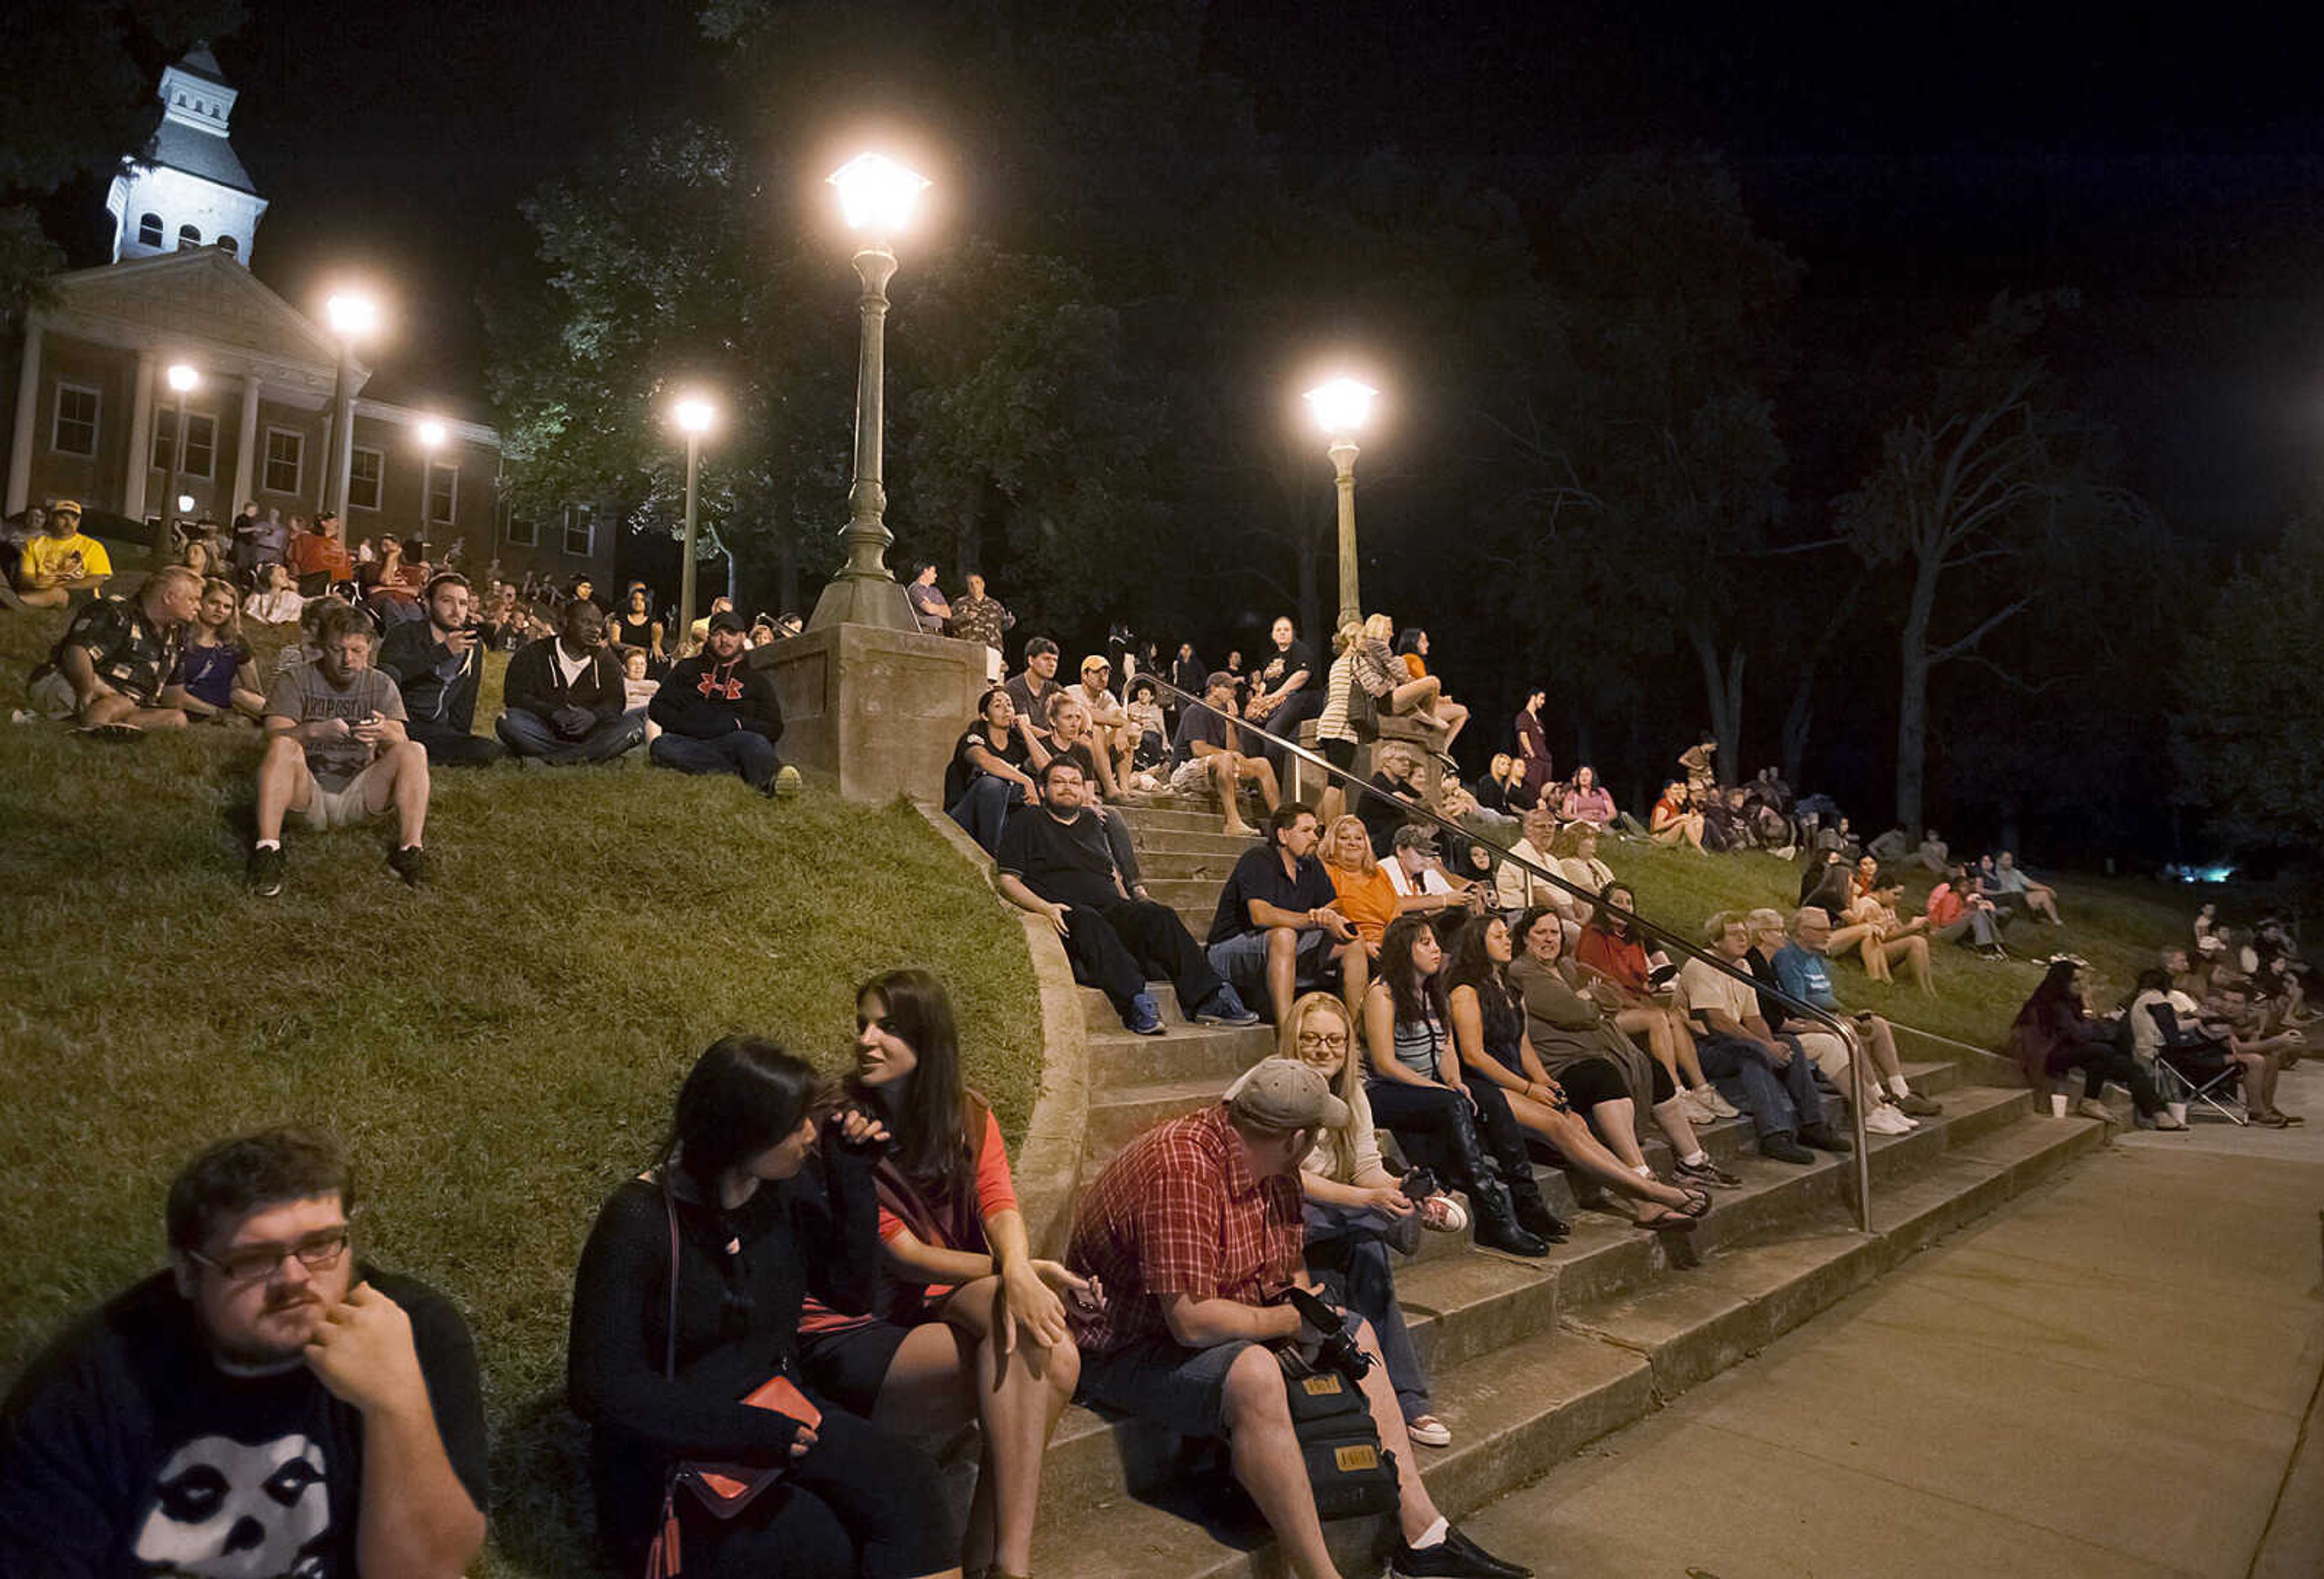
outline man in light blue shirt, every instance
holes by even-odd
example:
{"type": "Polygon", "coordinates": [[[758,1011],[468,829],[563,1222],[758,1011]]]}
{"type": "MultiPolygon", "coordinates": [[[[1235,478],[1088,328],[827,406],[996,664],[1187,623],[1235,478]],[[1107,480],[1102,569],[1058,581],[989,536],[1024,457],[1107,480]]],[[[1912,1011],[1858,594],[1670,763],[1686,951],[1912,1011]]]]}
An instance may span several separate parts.
{"type": "MultiPolygon", "coordinates": [[[[1780,988],[1787,994],[1837,1014],[1846,1014],[1832,988],[1827,956],[1832,925],[1827,913],[1819,907],[1804,907],[1794,913],[1790,928],[1790,941],[1776,952],[1771,962],[1780,988]]],[[[1941,1104],[1912,1091],[1902,1070],[1890,1026],[1882,1017],[1867,1012],[1854,1015],[1859,1042],[1869,1051],[1877,1087],[1885,1086],[1887,1099],[1908,1118],[1928,1117],[1941,1113],[1941,1104]]]]}

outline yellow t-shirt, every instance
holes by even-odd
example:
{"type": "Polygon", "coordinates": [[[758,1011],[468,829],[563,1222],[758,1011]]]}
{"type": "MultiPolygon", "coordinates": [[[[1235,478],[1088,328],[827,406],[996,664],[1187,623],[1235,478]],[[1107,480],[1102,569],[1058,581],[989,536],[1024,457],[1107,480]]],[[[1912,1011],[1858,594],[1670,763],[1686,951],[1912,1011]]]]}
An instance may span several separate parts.
{"type": "Polygon", "coordinates": [[[28,539],[23,548],[20,577],[28,586],[42,580],[75,580],[88,577],[110,577],[112,572],[106,550],[97,540],[78,532],[69,538],[58,539],[44,532],[28,539]]]}

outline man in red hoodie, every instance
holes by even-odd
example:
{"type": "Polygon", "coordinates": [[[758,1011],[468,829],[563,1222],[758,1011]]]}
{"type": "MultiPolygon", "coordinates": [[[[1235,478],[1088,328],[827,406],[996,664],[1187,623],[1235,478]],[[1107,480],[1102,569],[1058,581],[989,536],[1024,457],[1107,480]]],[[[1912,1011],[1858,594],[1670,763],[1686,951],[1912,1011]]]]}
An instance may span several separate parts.
{"type": "Polygon", "coordinates": [[[711,615],[703,652],[678,662],[661,684],[649,706],[649,716],[662,731],[649,747],[650,759],[657,764],[696,774],[733,772],[769,796],[796,794],[801,782],[796,768],[780,763],[776,746],[784,730],[784,719],[770,671],[746,663],[745,622],[731,609],[711,615]]]}

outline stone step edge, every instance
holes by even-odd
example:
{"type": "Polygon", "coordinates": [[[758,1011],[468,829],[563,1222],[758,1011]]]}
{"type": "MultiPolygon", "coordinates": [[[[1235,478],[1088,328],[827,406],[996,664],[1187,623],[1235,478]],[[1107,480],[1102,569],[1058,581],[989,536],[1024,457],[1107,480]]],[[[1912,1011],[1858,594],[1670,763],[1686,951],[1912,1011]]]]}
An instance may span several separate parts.
{"type": "MultiPolygon", "coordinates": [[[[1562,1319],[1560,1334],[1538,1335],[1452,1368],[1435,1380],[1437,1411],[1455,1431],[1455,1445],[1441,1454],[1423,1453],[1423,1472],[1447,1516],[1460,1518],[1526,1481],[1581,1446],[1636,1420],[1699,1380],[1748,1354],[1964,1225],[2103,1143],[2102,1126],[2052,1127],[2055,1121],[2029,1117],[1971,1144],[1990,1153],[1981,1164],[1965,1156],[1951,1165],[1959,1187],[1901,1221],[1865,1236],[1844,1224],[1826,1225],[1827,1254],[1806,1257],[1792,1284],[1818,1284],[1808,1297],[1786,1297],[1784,1281],[1736,1302],[1765,1335],[1694,1379],[1670,1359],[1681,1339],[1667,1341],[1663,1365],[1639,1345],[1600,1334],[1619,1323],[1604,1309],[1587,1307],[1562,1319]],[[1574,1353],[1569,1346],[1552,1355],[1560,1338],[1583,1340],[1620,1355],[1610,1389],[1640,1395],[1545,1460],[1525,1466],[1510,1439],[1525,1433],[1556,1435],[1558,1421],[1536,1417],[1517,1419],[1479,1435],[1471,1426],[1471,1397],[1501,1402],[1541,1362],[1574,1353]],[[1967,1198],[1970,1208],[1932,1232],[1922,1232],[1944,1202],[1967,1198]],[[1476,1478],[1461,1473],[1473,1461],[1484,1467],[1476,1478]]],[[[1131,1498],[1101,1503],[1091,1516],[1120,1534],[1094,1547],[1065,1540],[1057,1549],[1123,1551],[1149,1531],[1167,1537],[1162,1565],[1074,1569],[1091,1575],[1186,1575],[1193,1579],[1273,1579],[1280,1574],[1269,1544],[1247,1551],[1224,1545],[1200,1527],[1131,1498]]],[[[1775,1263],[1802,1241],[1792,1240],[1717,1251],[1704,1262],[1709,1283],[1748,1281],[1750,1268],[1775,1263]]],[[[1065,1528],[1044,1523],[1042,1545],[1065,1537],[1065,1528]]],[[[1354,1551],[1384,1550],[1376,1533],[1354,1551]]],[[[1716,1313],[1706,1319],[1736,1325],[1735,1316],[1716,1313]]],[[[1715,1332],[1705,1342],[1717,1344],[1733,1334],[1715,1332]]]]}

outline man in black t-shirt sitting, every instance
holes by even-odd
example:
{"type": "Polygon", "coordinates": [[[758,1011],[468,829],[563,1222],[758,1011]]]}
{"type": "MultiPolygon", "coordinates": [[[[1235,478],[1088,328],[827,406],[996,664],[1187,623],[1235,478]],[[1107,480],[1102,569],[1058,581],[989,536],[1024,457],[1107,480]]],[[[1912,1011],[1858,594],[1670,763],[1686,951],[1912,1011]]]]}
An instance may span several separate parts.
{"type": "Polygon", "coordinates": [[[998,887],[1010,902],[1049,921],[1063,941],[1077,981],[1103,989],[1130,1030],[1144,1036],[1162,1033],[1159,1007],[1146,988],[1149,972],[1169,980],[1188,1019],[1200,1022],[1245,1026],[1258,1021],[1230,986],[1218,976],[1176,913],[1159,902],[1131,897],[1097,818],[1084,808],[1083,769],[1069,757],[1051,758],[1040,771],[1041,806],[1009,817],[997,849],[998,887]]]}
{"type": "Polygon", "coordinates": [[[1286,803],[1269,816],[1267,843],[1243,853],[1223,887],[1207,940],[1210,965],[1239,992],[1268,1002],[1271,1020],[1281,1024],[1298,992],[1320,986],[1337,974],[1351,1013],[1358,1015],[1368,980],[1369,954],[1351,926],[1335,908],[1336,891],[1315,852],[1319,836],[1317,817],[1305,807],[1286,803]]]}
{"type": "MultiPolygon", "coordinates": [[[[1277,618],[1270,631],[1274,650],[1253,675],[1244,716],[1277,739],[1296,745],[1299,724],[1321,712],[1324,700],[1323,670],[1317,665],[1311,647],[1296,637],[1293,621],[1286,615],[1277,618]]],[[[1289,754],[1279,746],[1269,745],[1267,756],[1280,773],[1289,754]]]]}
{"type": "Polygon", "coordinates": [[[161,705],[162,691],[177,666],[183,633],[200,607],[201,574],[184,566],[171,566],[153,573],[133,596],[95,598],[76,612],[48,661],[33,670],[27,694],[35,709],[51,717],[69,717],[84,727],[121,725],[141,729],[184,727],[189,721],[184,710],[161,705]]]}
{"type": "Polygon", "coordinates": [[[302,1131],[272,1130],[223,1142],[195,1158],[171,1184],[166,1209],[171,1266],[124,1291],[67,1334],[22,1374],[0,1418],[0,1574],[94,1579],[118,1574],[439,1574],[463,1573],[483,1546],[488,1491],[486,1444],[477,1367],[469,1334],[456,1309],[423,1285],[357,1265],[349,1243],[349,1175],[335,1144],[302,1131]]]}
{"type": "Polygon", "coordinates": [[[1269,813],[1280,803],[1275,771],[1263,756],[1243,754],[1255,746],[1240,726],[1232,723],[1236,676],[1223,669],[1208,675],[1202,706],[1186,706],[1181,717],[1173,743],[1175,767],[1169,786],[1176,793],[1191,793],[1207,784],[1219,794],[1224,811],[1223,833],[1248,837],[1253,831],[1240,816],[1238,799],[1240,785],[1247,780],[1257,784],[1269,813]]]}

